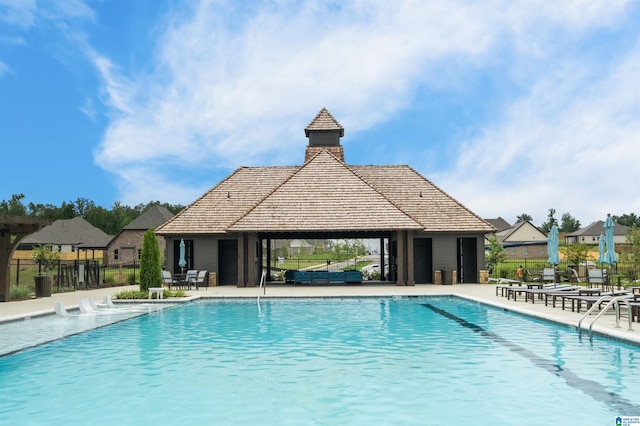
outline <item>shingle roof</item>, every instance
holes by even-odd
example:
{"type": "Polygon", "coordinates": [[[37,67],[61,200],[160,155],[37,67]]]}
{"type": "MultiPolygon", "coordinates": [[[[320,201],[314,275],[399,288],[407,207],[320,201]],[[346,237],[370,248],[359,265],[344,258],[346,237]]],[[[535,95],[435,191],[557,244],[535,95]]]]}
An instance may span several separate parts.
{"type": "Polygon", "coordinates": [[[79,216],[72,219],[64,219],[58,220],[36,232],[24,238],[20,244],[43,244],[66,245],[74,245],[80,248],[89,249],[93,248],[100,249],[107,247],[111,237],[79,216]]]}
{"type": "MultiPolygon", "coordinates": [[[[569,237],[590,236],[597,236],[601,233],[605,233],[604,225],[604,221],[596,221],[588,226],[580,229],[574,232],[565,235],[569,237]]],[[[614,235],[626,235],[627,231],[627,227],[614,222],[614,235]]]]}
{"type": "Polygon", "coordinates": [[[340,137],[344,137],[344,128],[340,124],[331,114],[326,108],[322,108],[314,118],[305,129],[305,135],[309,138],[309,131],[315,131],[340,130],[340,137]]]}
{"type": "Polygon", "coordinates": [[[499,217],[495,219],[485,219],[485,222],[486,221],[492,225],[498,230],[496,231],[502,231],[511,228],[512,225],[510,224],[505,220],[501,217],[499,217]]]}
{"type": "Polygon", "coordinates": [[[172,219],[157,229],[157,234],[206,234],[225,233],[228,227],[239,219],[299,168],[295,166],[289,167],[241,167],[178,214],[172,219]]]}
{"type": "Polygon", "coordinates": [[[231,231],[307,231],[311,228],[315,231],[367,231],[401,229],[422,229],[419,224],[396,206],[328,152],[324,149],[298,170],[249,212],[227,229],[231,231]]]}
{"type": "Polygon", "coordinates": [[[430,232],[491,232],[496,229],[408,166],[347,166],[326,150],[322,150],[302,166],[282,167],[242,167],[158,229],[157,234],[207,234],[234,231],[260,232],[337,231],[364,231],[414,229],[430,232]]]}
{"type": "Polygon", "coordinates": [[[146,230],[158,227],[175,216],[165,207],[160,205],[153,205],[122,229],[127,230],[146,230]]]}
{"type": "Polygon", "coordinates": [[[493,232],[495,228],[410,167],[405,165],[395,166],[350,166],[352,170],[368,182],[388,199],[422,226],[426,232],[467,231],[493,232]]]}

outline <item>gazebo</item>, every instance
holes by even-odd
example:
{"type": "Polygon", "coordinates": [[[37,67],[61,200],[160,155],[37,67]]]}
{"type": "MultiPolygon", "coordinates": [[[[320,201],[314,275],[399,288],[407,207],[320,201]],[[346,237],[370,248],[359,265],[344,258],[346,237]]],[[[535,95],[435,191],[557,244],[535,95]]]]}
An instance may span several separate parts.
{"type": "Polygon", "coordinates": [[[218,284],[234,284],[240,287],[257,285],[263,271],[270,277],[270,249],[272,240],[297,239],[340,239],[347,238],[380,239],[383,251],[380,255],[381,270],[385,270],[384,261],[388,259],[390,272],[386,279],[398,285],[438,282],[438,272],[456,282],[478,282],[480,269],[484,269],[484,235],[496,229],[407,165],[366,166],[346,164],[340,139],[344,136],[344,128],[324,107],[304,130],[309,140],[303,165],[294,166],[241,167],[156,230],[157,234],[165,237],[167,268],[177,272],[178,242],[185,240],[191,268],[216,272],[218,284]]]}

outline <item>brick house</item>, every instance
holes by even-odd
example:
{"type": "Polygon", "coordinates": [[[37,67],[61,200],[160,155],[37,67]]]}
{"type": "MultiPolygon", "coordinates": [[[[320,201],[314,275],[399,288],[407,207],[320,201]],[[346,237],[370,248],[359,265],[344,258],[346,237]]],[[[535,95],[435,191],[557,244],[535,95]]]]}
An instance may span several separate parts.
{"type": "MultiPolygon", "coordinates": [[[[137,218],[124,227],[109,243],[107,247],[104,260],[105,264],[111,266],[125,264],[129,264],[139,261],[143,243],[143,237],[145,232],[150,229],[155,229],[172,218],[174,216],[166,207],[158,205],[153,205],[144,212],[137,218]]],[[[157,237],[161,253],[165,253],[165,238],[157,237]]]]}

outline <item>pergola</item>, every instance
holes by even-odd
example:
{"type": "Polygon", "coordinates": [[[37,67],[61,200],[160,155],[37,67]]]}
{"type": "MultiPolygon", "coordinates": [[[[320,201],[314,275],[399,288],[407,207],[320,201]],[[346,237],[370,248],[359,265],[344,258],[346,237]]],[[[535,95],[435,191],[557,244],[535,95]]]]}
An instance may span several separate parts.
{"type": "Polygon", "coordinates": [[[28,235],[37,231],[50,223],[46,220],[12,215],[0,213],[0,302],[6,302],[10,301],[10,264],[13,253],[22,239],[28,235]]]}

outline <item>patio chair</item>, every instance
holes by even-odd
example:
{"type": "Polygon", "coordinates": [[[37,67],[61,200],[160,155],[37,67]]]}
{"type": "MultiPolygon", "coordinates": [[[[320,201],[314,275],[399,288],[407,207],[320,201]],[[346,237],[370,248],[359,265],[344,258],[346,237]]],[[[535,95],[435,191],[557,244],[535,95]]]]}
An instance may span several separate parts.
{"type": "Polygon", "coordinates": [[[588,272],[587,281],[590,287],[593,285],[596,287],[601,286],[604,290],[608,285],[607,269],[589,269],[588,272]]]}
{"type": "Polygon", "coordinates": [[[166,270],[162,270],[162,281],[165,286],[166,284],[169,289],[173,288],[172,287],[172,286],[176,286],[178,285],[178,281],[174,279],[172,273],[166,270]]]}
{"type": "Polygon", "coordinates": [[[208,288],[208,285],[206,283],[206,279],[208,271],[206,270],[199,270],[197,274],[195,280],[194,278],[194,283],[197,291],[199,289],[199,287],[203,286],[208,288]]]}
{"type": "Polygon", "coordinates": [[[197,274],[197,270],[187,270],[185,277],[184,283],[188,286],[188,289],[191,289],[191,285],[193,285],[195,281],[197,274]]]}
{"type": "Polygon", "coordinates": [[[543,282],[550,282],[555,283],[556,281],[556,272],[554,268],[544,268],[542,273],[541,280],[543,282]]]}
{"type": "Polygon", "coordinates": [[[575,269],[571,268],[569,270],[569,281],[574,281],[580,283],[582,282],[580,277],[578,273],[575,269]]]}

